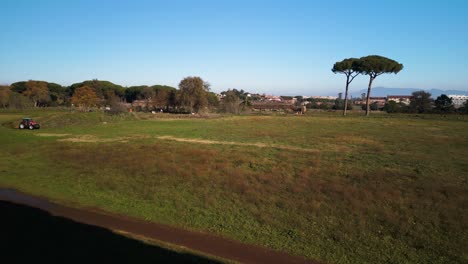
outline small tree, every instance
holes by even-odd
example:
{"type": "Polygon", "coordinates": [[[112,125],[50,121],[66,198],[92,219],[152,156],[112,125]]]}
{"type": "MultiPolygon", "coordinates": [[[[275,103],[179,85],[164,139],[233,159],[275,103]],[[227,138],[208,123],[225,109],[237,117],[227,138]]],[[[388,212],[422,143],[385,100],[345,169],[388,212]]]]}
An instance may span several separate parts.
{"type": "Polygon", "coordinates": [[[369,81],[367,93],[366,104],[366,116],[368,116],[370,112],[370,107],[369,102],[371,89],[373,81],[379,76],[386,73],[392,73],[396,74],[403,69],[403,65],[395,61],[388,58],[376,55],[371,55],[364,57],[360,58],[356,65],[356,69],[361,73],[369,76],[369,81]]]}
{"type": "Polygon", "coordinates": [[[412,93],[412,95],[410,99],[410,105],[409,107],[411,112],[424,113],[430,112],[432,109],[432,103],[431,94],[427,92],[423,91],[417,91],[412,93]]]}
{"type": "Polygon", "coordinates": [[[225,95],[223,101],[224,111],[228,113],[237,114],[239,114],[240,110],[240,106],[241,102],[239,97],[236,92],[232,90],[228,90],[224,95],[225,95]]]}
{"type": "Polygon", "coordinates": [[[468,114],[468,99],[463,105],[462,109],[462,113],[467,114],[468,114]]]}
{"type": "Polygon", "coordinates": [[[337,110],[341,110],[345,109],[345,102],[347,101],[346,109],[352,109],[352,105],[350,101],[345,100],[341,99],[335,99],[334,104],[332,108],[332,109],[337,110]]]}
{"type": "Polygon", "coordinates": [[[149,103],[152,103],[153,100],[155,95],[155,91],[153,88],[149,87],[144,87],[141,92],[141,99],[145,101],[145,105],[147,110],[150,110],[150,106],[153,106],[149,103]]]}
{"type": "Polygon", "coordinates": [[[202,109],[207,106],[208,102],[207,97],[207,93],[209,90],[209,83],[205,82],[199,77],[185,77],[179,84],[179,89],[180,91],[179,98],[181,105],[189,108],[191,112],[198,112],[202,109]]]}
{"type": "Polygon", "coordinates": [[[71,100],[73,104],[77,105],[79,107],[83,110],[87,110],[90,108],[88,107],[96,106],[99,102],[99,98],[93,88],[92,88],[88,86],[83,86],[76,89],[74,94],[71,100]]]}
{"type": "Polygon", "coordinates": [[[125,100],[116,95],[112,95],[114,96],[110,96],[107,102],[110,107],[109,111],[107,111],[108,113],[112,115],[116,115],[120,114],[125,113],[128,111],[126,106],[125,105],[125,100]]]}
{"type": "Polygon", "coordinates": [[[220,101],[217,95],[216,94],[212,92],[208,92],[207,95],[207,99],[209,107],[213,109],[214,108],[218,108],[220,104],[220,101]]]}
{"type": "Polygon", "coordinates": [[[401,102],[397,102],[392,100],[388,102],[387,102],[383,108],[383,110],[387,112],[388,113],[398,113],[407,112],[407,105],[401,102]]]}
{"type": "Polygon", "coordinates": [[[41,103],[46,103],[50,100],[49,91],[47,87],[47,83],[45,82],[39,81],[35,81],[29,80],[31,81],[26,82],[25,87],[26,85],[26,89],[23,93],[23,95],[27,96],[33,102],[35,107],[36,107],[41,103]]]}
{"type": "Polygon", "coordinates": [[[360,74],[360,73],[357,66],[358,59],[354,58],[348,58],[340,62],[336,62],[332,68],[332,72],[336,74],[337,73],[345,74],[346,76],[345,97],[344,102],[343,115],[346,116],[348,105],[348,90],[349,84],[353,81],[356,76],[360,74]]]}
{"type": "Polygon", "coordinates": [[[158,108],[162,108],[160,109],[166,108],[166,110],[168,106],[169,90],[157,89],[155,92],[153,100],[153,105],[158,108]]]}
{"type": "Polygon", "coordinates": [[[452,102],[452,99],[447,96],[448,95],[443,94],[436,98],[436,99],[434,102],[436,110],[439,112],[444,113],[450,113],[455,111],[455,108],[452,102]]]}

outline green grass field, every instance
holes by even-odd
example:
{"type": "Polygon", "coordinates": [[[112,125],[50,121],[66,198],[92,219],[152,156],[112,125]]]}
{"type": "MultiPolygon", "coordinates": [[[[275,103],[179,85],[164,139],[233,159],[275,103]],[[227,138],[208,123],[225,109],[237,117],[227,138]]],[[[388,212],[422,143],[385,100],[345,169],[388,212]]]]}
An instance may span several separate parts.
{"type": "Polygon", "coordinates": [[[149,114],[113,117],[98,113],[71,113],[63,111],[42,110],[35,112],[0,112],[0,186],[12,187],[33,194],[42,195],[73,206],[90,206],[187,229],[211,232],[247,243],[256,244],[330,263],[466,263],[468,259],[468,118],[461,116],[441,116],[375,115],[368,118],[357,115],[344,118],[334,113],[313,114],[302,116],[241,116],[206,119],[184,118],[155,118],[149,114]],[[13,128],[24,115],[36,118],[44,128],[34,131],[23,131],[13,128]]]}

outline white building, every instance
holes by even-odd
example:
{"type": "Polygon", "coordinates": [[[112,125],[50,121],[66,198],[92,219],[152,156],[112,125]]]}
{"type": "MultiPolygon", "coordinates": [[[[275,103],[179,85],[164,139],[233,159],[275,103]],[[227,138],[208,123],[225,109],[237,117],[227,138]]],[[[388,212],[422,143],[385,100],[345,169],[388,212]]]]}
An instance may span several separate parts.
{"type": "Polygon", "coordinates": [[[467,100],[468,100],[468,96],[466,95],[448,95],[448,97],[452,99],[452,102],[456,109],[457,108],[462,107],[467,100]]]}
{"type": "Polygon", "coordinates": [[[335,100],[339,97],[333,96],[312,96],[309,98],[318,99],[324,99],[335,100]]]}
{"type": "Polygon", "coordinates": [[[410,100],[412,96],[404,95],[388,95],[387,97],[387,101],[394,101],[398,103],[402,103],[406,105],[408,105],[410,104],[410,100]]]}

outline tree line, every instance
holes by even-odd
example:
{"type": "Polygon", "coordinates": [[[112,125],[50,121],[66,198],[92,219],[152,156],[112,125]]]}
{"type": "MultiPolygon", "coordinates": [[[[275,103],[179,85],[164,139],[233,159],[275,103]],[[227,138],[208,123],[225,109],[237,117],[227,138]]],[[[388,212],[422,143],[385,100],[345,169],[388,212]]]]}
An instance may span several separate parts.
{"type": "Polygon", "coordinates": [[[451,98],[444,94],[442,94],[435,99],[431,99],[431,93],[423,91],[417,91],[412,93],[409,105],[402,102],[388,101],[385,105],[381,110],[385,111],[389,113],[433,113],[442,114],[459,113],[463,113],[468,114],[468,101],[465,102],[463,106],[457,109],[455,107],[451,98]]]}
{"type": "MultiPolygon", "coordinates": [[[[117,113],[127,111],[129,107],[137,111],[145,111],[162,110],[166,112],[185,113],[195,113],[214,110],[227,113],[238,114],[251,106],[251,102],[262,99],[243,90],[231,89],[220,93],[221,99],[214,93],[210,91],[210,84],[199,77],[189,76],[180,81],[178,88],[163,85],[123,87],[108,81],[96,80],[89,80],[67,86],[62,86],[56,83],[32,80],[17,82],[7,86],[0,86],[0,108],[9,108],[18,109],[34,107],[64,106],[68,107],[73,106],[85,111],[93,107],[102,107],[109,106],[110,111],[117,113]],[[136,103],[131,106],[127,104],[136,103]]],[[[347,99],[348,87],[354,78],[360,74],[369,74],[370,78],[366,104],[364,108],[367,116],[370,110],[382,110],[392,113],[468,113],[467,103],[459,109],[455,109],[450,98],[444,94],[433,100],[430,94],[423,91],[413,93],[410,104],[406,106],[403,102],[388,101],[383,109],[379,109],[377,104],[369,104],[370,88],[374,79],[382,73],[397,73],[403,66],[394,61],[378,56],[370,56],[373,58],[347,59],[334,64],[332,71],[336,73],[343,73],[347,76],[345,99],[330,100],[326,99],[304,99],[300,96],[296,96],[298,106],[302,105],[304,101],[308,101],[307,108],[342,110],[345,116],[347,109],[352,108],[352,103],[347,99]]]]}
{"type": "Polygon", "coordinates": [[[178,89],[174,87],[163,85],[145,86],[147,85],[124,87],[108,81],[96,80],[89,80],[67,86],[62,86],[56,83],[34,80],[15,82],[8,86],[0,86],[0,107],[5,108],[14,108],[19,109],[33,107],[66,106],[74,106],[84,109],[88,109],[92,107],[97,107],[110,106],[115,109],[120,107],[126,103],[132,103],[136,101],[144,102],[140,106],[140,110],[150,111],[155,108],[164,109],[168,111],[191,112],[199,112],[219,105],[219,100],[215,93],[210,91],[210,84],[199,77],[190,77],[183,78],[179,84],[178,89]]]}
{"type": "MultiPolygon", "coordinates": [[[[431,94],[425,91],[417,91],[412,93],[409,99],[409,103],[400,101],[388,100],[382,108],[377,102],[371,103],[369,106],[370,110],[375,111],[381,110],[390,113],[423,113],[446,114],[457,113],[468,114],[468,101],[466,101],[462,107],[456,108],[451,98],[444,94],[440,95],[435,99],[433,99],[431,94]]],[[[302,99],[298,97],[298,103],[302,103],[307,102],[307,108],[310,109],[333,110],[344,110],[344,99],[332,99],[312,98],[302,99]]],[[[355,98],[347,101],[347,109],[352,109],[355,102],[360,100],[355,98]]],[[[362,110],[366,110],[367,106],[362,104],[362,110]]]]}

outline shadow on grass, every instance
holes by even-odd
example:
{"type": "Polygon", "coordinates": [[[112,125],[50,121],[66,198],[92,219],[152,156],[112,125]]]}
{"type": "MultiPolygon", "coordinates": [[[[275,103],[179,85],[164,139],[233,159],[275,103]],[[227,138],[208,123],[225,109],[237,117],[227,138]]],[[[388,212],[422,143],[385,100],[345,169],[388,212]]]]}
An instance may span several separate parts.
{"type": "Polygon", "coordinates": [[[217,263],[216,261],[190,254],[177,252],[148,244],[116,234],[107,229],[79,223],[62,217],[57,217],[39,209],[4,201],[0,201],[0,262],[7,263],[95,263],[99,262],[108,263],[116,262],[122,263],[217,263]]]}

